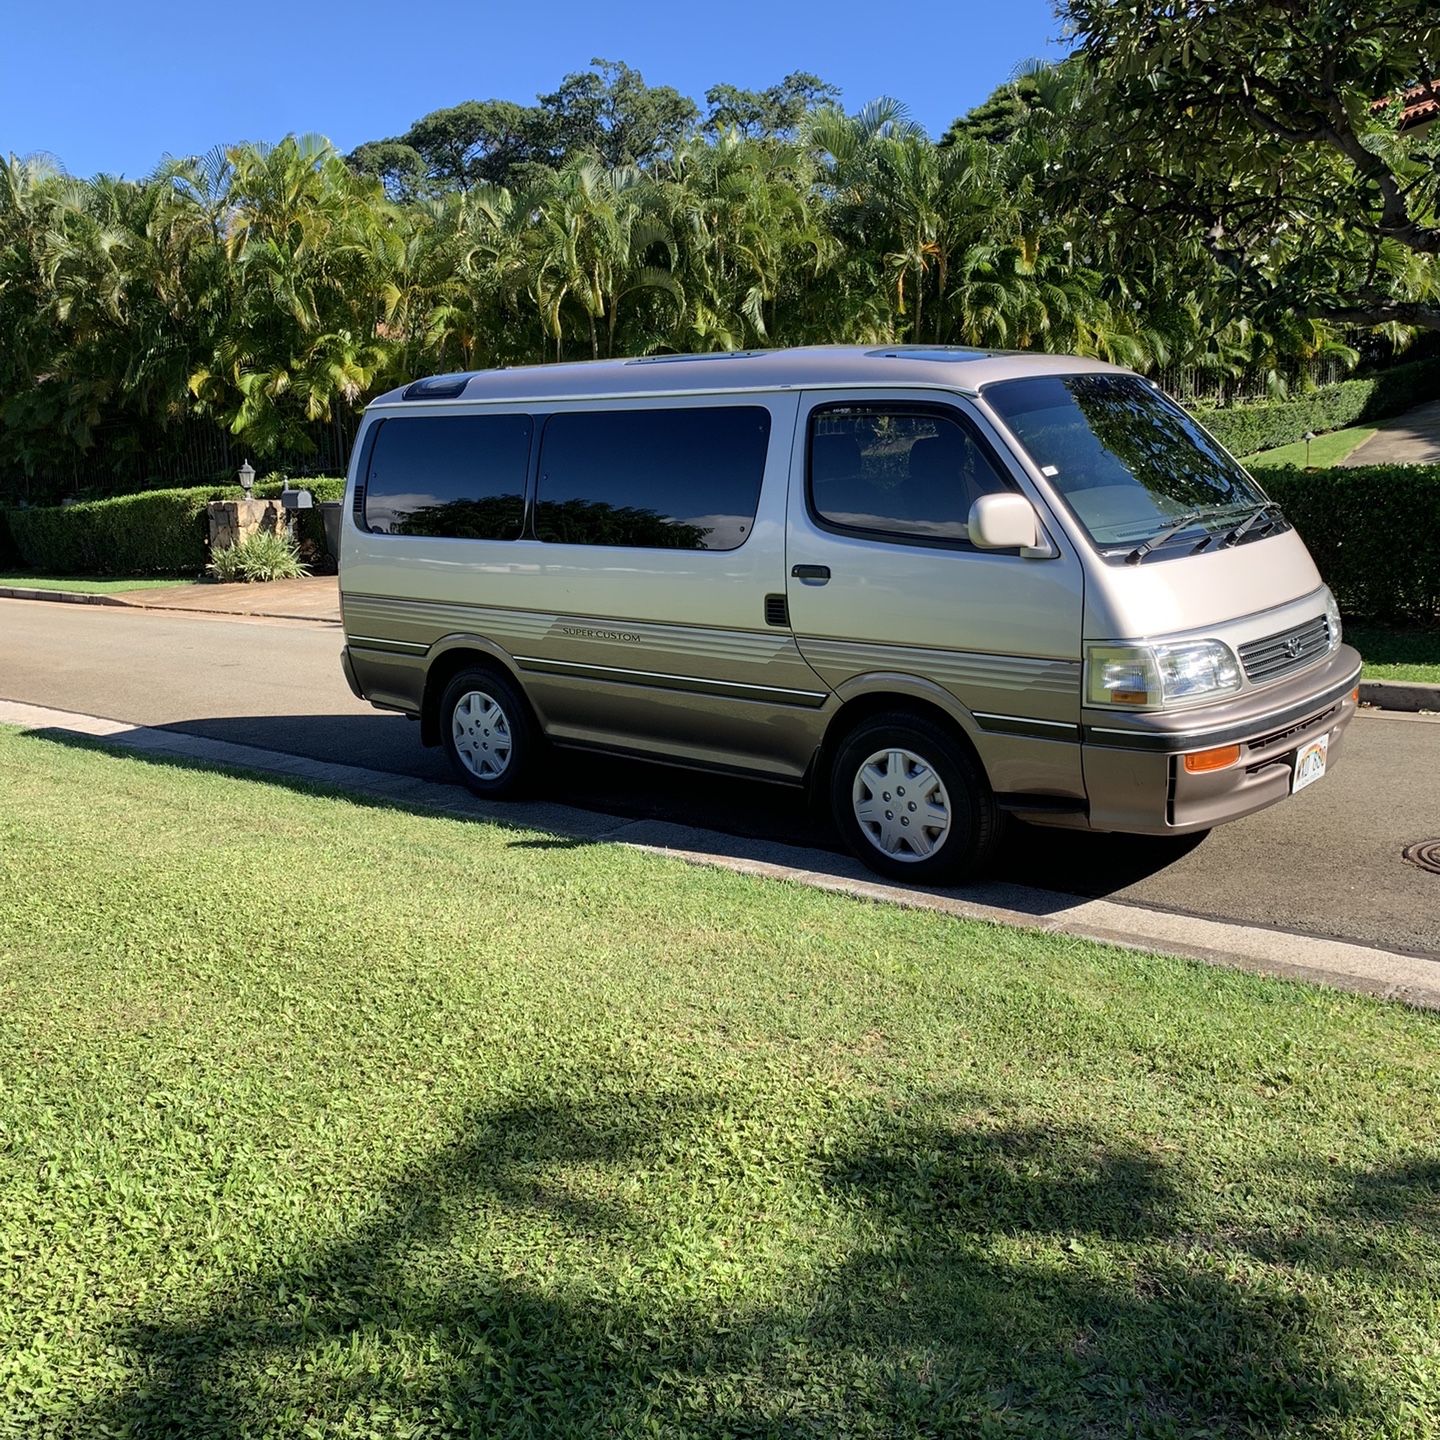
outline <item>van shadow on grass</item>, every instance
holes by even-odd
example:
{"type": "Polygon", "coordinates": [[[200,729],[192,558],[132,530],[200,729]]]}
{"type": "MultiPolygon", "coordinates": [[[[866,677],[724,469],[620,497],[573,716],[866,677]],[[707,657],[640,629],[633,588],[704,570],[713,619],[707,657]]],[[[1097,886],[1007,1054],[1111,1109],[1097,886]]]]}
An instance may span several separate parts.
{"type": "Polygon", "coordinates": [[[1343,1379],[1335,1336],[1295,1286],[1230,1265],[1184,1226],[1183,1171],[1080,1130],[864,1119],[858,1144],[814,1157],[805,1174],[822,1234],[783,1305],[698,1298],[662,1253],[675,1221],[637,1204],[579,1198],[554,1172],[570,1164],[615,1181],[646,1170],[657,1187],[711,1122],[710,1101],[635,1093],[622,1098],[528,1102],[473,1119],[457,1139],[377,1197],[373,1221],[251,1280],[209,1312],[134,1326],[110,1337],[134,1361],[135,1382],[79,1415],[74,1434],[197,1437],[349,1433],[510,1436],[1078,1435],[1215,1436],[1320,1432],[1349,1418],[1375,1419],[1376,1399],[1343,1379]],[[667,1288],[608,1287],[565,1270],[577,1246],[600,1253],[616,1278],[642,1268],[672,1276],[667,1288]],[[501,1268],[495,1257],[522,1224],[529,1239],[501,1268]]]}
{"type": "MultiPolygon", "coordinates": [[[[522,829],[530,826],[560,837],[514,841],[525,848],[571,848],[591,842],[634,820],[687,828],[672,843],[719,857],[771,859],[794,864],[798,856],[782,847],[801,847],[803,868],[850,878],[875,879],[858,860],[848,856],[829,820],[794,787],[676,769],[659,764],[575,751],[555,751],[532,800],[504,803],[478,801],[454,780],[442,751],[420,748],[417,727],[396,716],[343,716],[238,717],[155,727],[182,735],[248,745],[319,761],[376,769],[399,780],[418,779],[442,784],[451,807],[440,813],[433,806],[345,791],[348,799],[429,817],[439,813],[522,829]]],[[[1102,898],[1170,868],[1203,842],[1204,835],[1173,838],[1093,834],[1017,823],[1011,823],[999,854],[984,879],[1057,893],[1068,898],[1058,903],[1037,892],[1030,904],[1011,895],[1007,904],[1043,915],[1073,896],[1102,898]]],[[[28,732],[39,738],[157,764],[220,770],[258,782],[307,791],[318,788],[306,780],[179,757],[53,729],[28,732]]]]}

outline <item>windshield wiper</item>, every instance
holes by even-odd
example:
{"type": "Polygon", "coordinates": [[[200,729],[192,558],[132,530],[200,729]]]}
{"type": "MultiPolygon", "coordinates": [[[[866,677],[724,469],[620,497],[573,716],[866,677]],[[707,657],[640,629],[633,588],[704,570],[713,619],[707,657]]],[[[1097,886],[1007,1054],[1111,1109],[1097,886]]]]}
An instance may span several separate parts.
{"type": "Polygon", "coordinates": [[[1273,502],[1268,501],[1259,505],[1225,535],[1221,543],[1222,547],[1236,545],[1264,515],[1274,512],[1275,517],[1266,528],[1273,528],[1280,516],[1279,507],[1273,502]]]}
{"type": "Polygon", "coordinates": [[[1126,564],[1138,564],[1149,553],[1200,520],[1205,512],[1193,511],[1176,518],[1171,525],[1137,545],[1126,557],[1126,564]]]}

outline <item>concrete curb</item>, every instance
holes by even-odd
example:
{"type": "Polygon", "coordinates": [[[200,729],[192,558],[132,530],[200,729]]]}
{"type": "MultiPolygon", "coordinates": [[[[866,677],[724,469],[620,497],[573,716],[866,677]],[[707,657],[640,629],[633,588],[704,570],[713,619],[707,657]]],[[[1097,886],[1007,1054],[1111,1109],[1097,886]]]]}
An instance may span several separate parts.
{"type": "Polygon", "coordinates": [[[1417,682],[1374,680],[1362,680],[1360,687],[1361,703],[1384,709],[1413,712],[1426,711],[1440,712],[1440,684],[1417,682]]]}
{"type": "Polygon", "coordinates": [[[1326,985],[1425,1008],[1440,1009],[1440,958],[1388,951],[1343,940],[1196,917],[1105,900],[1088,900],[1036,888],[994,883],[942,890],[913,889],[879,882],[850,857],[654,820],[630,820],[549,802],[486,803],[456,786],[64,711],[0,700],[0,722],[39,733],[87,737],[152,756],[223,765],[293,782],[331,786],[354,797],[424,809],[439,814],[533,829],[586,843],[621,843],[667,858],[846,894],[856,898],[936,911],[959,918],[1094,940],[1148,953],[1160,952],[1253,972],[1326,985]]]}
{"type": "Polygon", "coordinates": [[[119,595],[16,587],[0,587],[0,598],[77,603],[120,607],[142,612],[157,611],[203,615],[219,619],[243,620],[252,618],[294,620],[337,626],[342,623],[339,618],[281,611],[259,610],[230,611],[154,600],[137,601],[123,598],[119,595]]]}
{"type": "Polygon", "coordinates": [[[107,594],[18,587],[0,587],[0,598],[8,598],[39,601],[55,601],[86,604],[116,606],[130,608],[129,602],[107,594]]]}
{"type": "Polygon", "coordinates": [[[132,610],[199,615],[222,620],[269,619],[301,621],[337,627],[342,623],[341,618],[274,610],[223,610],[211,609],[196,605],[177,604],[149,600],[119,602],[132,610]]]}

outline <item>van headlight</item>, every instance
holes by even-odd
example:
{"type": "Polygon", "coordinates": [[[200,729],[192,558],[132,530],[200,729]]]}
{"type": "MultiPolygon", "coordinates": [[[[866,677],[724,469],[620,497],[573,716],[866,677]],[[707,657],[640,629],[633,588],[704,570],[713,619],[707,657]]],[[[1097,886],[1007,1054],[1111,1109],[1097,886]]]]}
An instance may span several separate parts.
{"type": "Polygon", "coordinates": [[[1329,631],[1330,645],[1332,650],[1338,647],[1342,639],[1342,625],[1340,611],[1334,596],[1328,587],[1325,587],[1325,616],[1329,631]]]}
{"type": "Polygon", "coordinates": [[[1240,669],[1232,649],[1218,640],[1170,644],[1090,646],[1087,653],[1088,699],[1091,705],[1152,709],[1206,699],[1239,690],[1241,683],[1240,669]]]}

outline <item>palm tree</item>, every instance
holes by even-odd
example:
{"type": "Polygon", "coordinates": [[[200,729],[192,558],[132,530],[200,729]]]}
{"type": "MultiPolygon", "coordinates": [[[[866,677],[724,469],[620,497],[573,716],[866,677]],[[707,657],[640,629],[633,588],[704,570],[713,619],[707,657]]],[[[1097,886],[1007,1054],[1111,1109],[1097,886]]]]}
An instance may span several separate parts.
{"type": "Polygon", "coordinates": [[[777,304],[785,282],[822,269],[831,251],[797,170],[797,152],[747,139],[733,131],[720,134],[713,143],[696,140],[678,150],[661,178],[663,204],[679,243],[689,303],[682,340],[688,347],[727,349],[771,341],[777,304]]]}
{"type": "Polygon", "coordinates": [[[262,455],[313,448],[307,425],[332,418],[337,403],[353,408],[385,369],[394,346],[383,332],[384,287],[395,256],[378,234],[394,216],[377,183],[356,177],[326,140],[309,136],[288,139],[273,147],[247,146],[232,148],[225,253],[234,271],[235,299],[211,360],[191,374],[190,388],[202,405],[217,412],[262,455]]]}
{"type": "Polygon", "coordinates": [[[662,292],[681,311],[685,296],[674,274],[675,244],[652,202],[653,188],[638,169],[631,167],[606,168],[590,158],[579,158],[558,171],[544,172],[536,197],[536,222],[531,276],[532,292],[543,316],[558,359],[563,357],[563,319],[567,306],[578,309],[586,325],[592,359],[600,356],[600,331],[603,323],[607,355],[615,353],[617,331],[625,301],[643,292],[662,292]]]}

